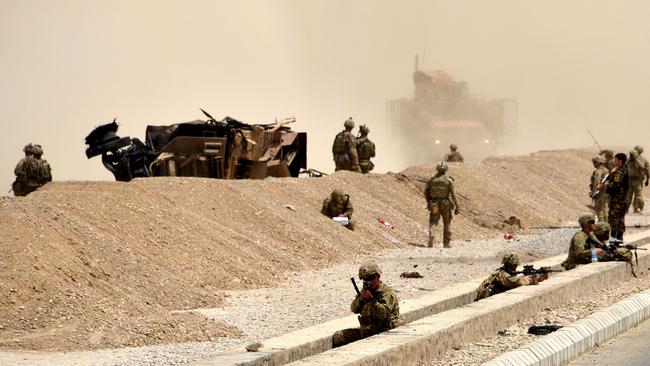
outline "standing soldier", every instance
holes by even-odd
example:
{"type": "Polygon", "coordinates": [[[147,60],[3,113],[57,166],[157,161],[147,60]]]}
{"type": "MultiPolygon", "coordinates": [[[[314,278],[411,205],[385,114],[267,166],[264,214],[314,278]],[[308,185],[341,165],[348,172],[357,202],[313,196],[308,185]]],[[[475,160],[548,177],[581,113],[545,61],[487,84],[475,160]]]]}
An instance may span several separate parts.
{"type": "Polygon", "coordinates": [[[600,151],[600,155],[604,157],[605,161],[605,167],[606,167],[608,171],[611,171],[613,167],[614,154],[612,150],[607,149],[600,151]]]}
{"type": "Polygon", "coordinates": [[[41,145],[35,143],[33,150],[34,157],[37,161],[38,165],[38,171],[37,175],[38,179],[39,187],[44,185],[47,183],[52,181],[51,168],[49,164],[46,160],[42,158],[43,152],[41,145]]]}
{"type": "Polygon", "coordinates": [[[12,189],[16,197],[17,196],[24,196],[36,190],[39,186],[39,181],[38,176],[39,166],[38,162],[34,157],[34,146],[30,143],[23,148],[25,155],[25,157],[19,161],[14,171],[16,178],[12,185],[12,189]]]}
{"type": "Polygon", "coordinates": [[[345,130],[337,134],[332,147],[333,157],[336,166],[334,171],[343,170],[347,170],[361,172],[356,146],[355,138],[351,132],[354,127],[354,121],[350,116],[344,123],[345,130]]]}
{"type": "Polygon", "coordinates": [[[462,155],[456,150],[458,149],[457,145],[451,143],[450,147],[450,151],[449,153],[445,155],[444,160],[446,162],[464,162],[464,159],[462,155]]]}
{"type": "Polygon", "coordinates": [[[459,207],[455,193],[453,179],[445,174],[449,166],[444,162],[440,162],[436,167],[437,173],[427,182],[424,194],[427,201],[428,208],[430,212],[429,223],[429,232],[428,247],[433,247],[434,237],[434,233],[441,216],[443,220],[443,248],[450,248],[451,234],[450,225],[452,218],[452,210],[454,210],[454,214],[459,215],[459,207]]]}
{"type": "Polygon", "coordinates": [[[627,194],[627,198],[628,212],[630,206],[633,206],[634,213],[642,212],[644,208],[643,187],[644,177],[647,182],[647,177],[645,174],[645,169],[643,165],[644,162],[640,160],[638,151],[633,149],[629,154],[629,159],[625,164],[628,171],[630,183],[630,188],[627,194]]]}
{"type": "MultiPolygon", "coordinates": [[[[604,166],[605,160],[603,156],[597,155],[592,158],[594,169],[591,176],[590,189],[592,194],[596,191],[598,186],[609,172],[604,166]]],[[[608,197],[606,191],[601,189],[595,197],[592,197],[594,201],[594,209],[599,222],[607,222],[608,204],[608,197]]]]}
{"type": "Polygon", "coordinates": [[[369,128],[364,125],[359,126],[360,137],[356,139],[356,145],[361,172],[365,174],[374,169],[374,164],[370,160],[370,158],[375,157],[375,145],[372,141],[368,139],[369,128]]]}
{"type": "Polygon", "coordinates": [[[599,190],[605,189],[609,197],[609,204],[608,221],[611,227],[611,231],[610,236],[616,239],[623,240],[623,235],[625,231],[625,216],[628,207],[627,200],[627,193],[629,189],[629,176],[625,165],[627,158],[622,152],[615,155],[612,169],[609,177],[605,183],[601,183],[598,187],[599,190]]]}

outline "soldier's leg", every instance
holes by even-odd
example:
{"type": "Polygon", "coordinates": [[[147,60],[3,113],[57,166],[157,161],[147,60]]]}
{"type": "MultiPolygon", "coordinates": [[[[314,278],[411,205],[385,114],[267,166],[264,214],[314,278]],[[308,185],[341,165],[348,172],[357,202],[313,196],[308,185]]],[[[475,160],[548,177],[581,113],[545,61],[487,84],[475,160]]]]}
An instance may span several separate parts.
{"type": "MultiPolygon", "coordinates": [[[[627,201],[627,206],[626,211],[629,210],[630,206],[633,201],[633,189],[629,189],[628,189],[626,201],[627,201]]],[[[631,188],[631,184],[630,187],[631,188]]]]}
{"type": "Polygon", "coordinates": [[[451,235],[451,231],[450,226],[452,218],[452,213],[451,209],[447,208],[443,210],[442,210],[441,214],[443,221],[443,247],[448,248],[450,248],[451,235]]]}
{"type": "Polygon", "coordinates": [[[608,214],[608,222],[610,226],[610,235],[613,239],[618,237],[618,225],[619,219],[618,221],[617,213],[614,209],[615,205],[612,201],[610,204],[608,214]]]}
{"type": "Polygon", "coordinates": [[[635,187],[635,207],[639,212],[643,212],[644,206],[643,186],[643,182],[639,182],[638,186],[635,187]]]}
{"type": "Polygon", "coordinates": [[[605,203],[602,196],[600,196],[595,199],[594,200],[594,210],[599,222],[604,222],[606,221],[605,208],[605,203]]]}
{"type": "Polygon", "coordinates": [[[332,338],[332,348],[340,347],[346,344],[354,342],[363,338],[360,328],[349,328],[335,332],[332,338]]]}
{"type": "Polygon", "coordinates": [[[352,231],[354,231],[355,223],[356,222],[351,219],[350,219],[348,224],[344,226],[347,228],[352,231]]]}
{"type": "Polygon", "coordinates": [[[434,213],[430,211],[429,224],[429,236],[428,245],[429,247],[433,247],[434,237],[435,231],[436,229],[441,216],[439,212],[434,213]]]}

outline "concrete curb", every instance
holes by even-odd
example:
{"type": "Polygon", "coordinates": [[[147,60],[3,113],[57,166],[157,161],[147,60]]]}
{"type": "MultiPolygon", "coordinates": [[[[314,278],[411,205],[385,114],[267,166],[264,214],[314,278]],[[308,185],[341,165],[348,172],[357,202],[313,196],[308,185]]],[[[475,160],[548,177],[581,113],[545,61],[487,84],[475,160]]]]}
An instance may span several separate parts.
{"type": "MultiPolygon", "coordinates": [[[[472,302],[476,295],[476,290],[483,278],[477,279],[433,292],[422,297],[401,302],[402,318],[409,324],[371,338],[400,333],[410,328],[419,329],[421,323],[427,324],[432,321],[438,325],[434,338],[443,337],[443,342],[436,341],[436,346],[427,352],[439,354],[459,340],[467,341],[477,334],[487,335],[497,323],[502,326],[504,322],[512,321],[513,315],[504,314],[503,309],[515,307],[515,319],[523,317],[531,310],[516,304],[529,302],[530,298],[534,298],[535,308],[549,306],[554,303],[565,302],[577,296],[628,277],[630,272],[624,263],[600,263],[557,274],[552,278],[560,277],[564,279],[551,289],[556,294],[549,299],[544,298],[550,280],[543,283],[544,285],[519,288],[480,302],[480,307],[472,302]],[[478,323],[486,322],[484,326],[476,326],[474,319],[478,316],[484,317],[478,323]],[[455,313],[461,307],[470,309],[455,313]],[[436,314],[441,315],[435,319],[429,319],[436,314]]],[[[354,345],[345,346],[331,351],[331,336],[337,330],[358,326],[356,316],[349,316],[337,319],[263,341],[257,352],[241,352],[225,354],[190,364],[196,366],[277,366],[303,359],[310,359],[324,353],[326,359],[330,353],[339,353],[354,345]]],[[[558,266],[567,256],[561,255],[534,262],[536,266],[558,266]]],[[[629,239],[639,245],[650,242],[648,231],[632,235],[629,239]]],[[[355,343],[366,344],[363,340],[355,343]]],[[[424,328],[430,329],[430,324],[424,328]]]]}
{"type": "Polygon", "coordinates": [[[582,354],[592,349],[599,344],[623,332],[632,328],[650,317],[650,289],[629,297],[600,311],[517,349],[503,354],[492,360],[482,364],[482,366],[540,366],[563,365],[582,354]]]}

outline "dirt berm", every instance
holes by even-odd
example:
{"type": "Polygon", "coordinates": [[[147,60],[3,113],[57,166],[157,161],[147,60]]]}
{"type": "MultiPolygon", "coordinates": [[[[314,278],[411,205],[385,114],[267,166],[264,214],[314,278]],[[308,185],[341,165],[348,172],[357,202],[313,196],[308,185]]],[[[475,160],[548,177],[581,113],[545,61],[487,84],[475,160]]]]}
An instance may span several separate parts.
{"type": "MultiPolygon", "coordinates": [[[[361,175],[344,171],[324,178],[229,181],[193,178],[148,178],[126,182],[54,182],[25,198],[4,197],[0,201],[0,345],[1,349],[74,350],[201,340],[239,333],[237,328],[192,314],[172,315],[170,310],[215,307],[221,305],[220,290],[271,286],[283,280],[287,271],[309,269],[343,261],[353,261],[376,250],[426,244],[428,215],[421,192],[425,181],[435,170],[434,164],[406,169],[403,173],[361,175]],[[351,195],[355,210],[356,231],[350,232],[319,213],[323,198],[338,186],[351,195]],[[395,226],[393,230],[378,223],[380,216],[395,226]]],[[[503,234],[501,221],[514,214],[527,226],[559,224],[586,210],[588,180],[593,150],[568,150],[543,152],[517,157],[492,158],[480,164],[450,165],[460,195],[461,215],[454,218],[454,240],[489,238],[503,234]]]]}

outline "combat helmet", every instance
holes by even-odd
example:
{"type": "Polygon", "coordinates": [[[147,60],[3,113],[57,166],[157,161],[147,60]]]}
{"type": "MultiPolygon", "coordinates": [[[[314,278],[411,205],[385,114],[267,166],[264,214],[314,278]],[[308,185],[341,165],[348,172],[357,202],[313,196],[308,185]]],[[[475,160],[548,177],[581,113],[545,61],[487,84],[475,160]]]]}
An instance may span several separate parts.
{"type": "Polygon", "coordinates": [[[368,134],[370,132],[369,128],[365,125],[361,125],[359,128],[359,132],[362,134],[368,134]]]}
{"type": "Polygon", "coordinates": [[[378,265],[372,260],[367,260],[363,262],[359,268],[359,278],[363,280],[364,279],[376,274],[381,275],[382,273],[378,265]]]}
{"type": "Polygon", "coordinates": [[[629,152],[630,159],[631,158],[638,158],[639,156],[639,152],[635,149],[634,149],[629,152]]]}
{"type": "Polygon", "coordinates": [[[457,150],[458,148],[456,144],[452,144],[449,146],[451,150],[457,150]]]}
{"type": "Polygon", "coordinates": [[[593,213],[584,213],[579,216],[578,221],[579,225],[585,225],[591,223],[595,223],[596,219],[593,213]]]}
{"type": "Polygon", "coordinates": [[[32,143],[28,143],[30,144],[25,145],[23,149],[23,152],[26,154],[34,154],[34,145],[32,143]]]}
{"type": "Polygon", "coordinates": [[[642,154],[644,152],[644,148],[640,145],[636,145],[634,148],[634,150],[638,151],[639,154],[642,154]]]}
{"type": "Polygon", "coordinates": [[[508,253],[503,256],[501,263],[506,266],[516,266],[520,264],[520,260],[517,254],[515,253],[508,253]]]}
{"type": "Polygon", "coordinates": [[[607,222],[601,221],[596,224],[594,229],[593,231],[596,236],[602,235],[609,232],[611,228],[611,227],[607,222]]]}
{"type": "Polygon", "coordinates": [[[439,172],[446,172],[448,170],[448,166],[443,160],[436,165],[436,170],[439,172]]]}
{"type": "Polygon", "coordinates": [[[37,144],[36,143],[33,147],[33,154],[37,157],[41,157],[39,156],[43,155],[43,150],[41,145],[37,144]]]}
{"type": "Polygon", "coordinates": [[[604,164],[606,161],[604,157],[600,155],[597,155],[592,158],[592,162],[597,163],[604,164]]]}
{"type": "Polygon", "coordinates": [[[353,119],[351,118],[353,117],[349,117],[344,123],[344,127],[347,129],[348,128],[354,128],[355,124],[353,119]]]}
{"type": "Polygon", "coordinates": [[[605,149],[600,152],[600,155],[603,155],[605,158],[610,159],[614,157],[614,152],[612,150],[608,149],[605,149]]]}
{"type": "Polygon", "coordinates": [[[334,189],[331,194],[331,198],[334,200],[339,200],[344,198],[345,194],[343,190],[339,189],[334,189]]]}

